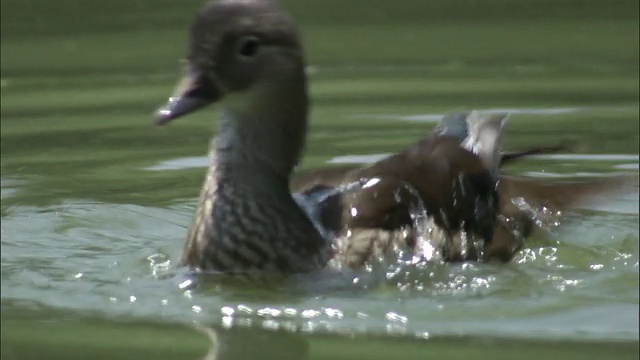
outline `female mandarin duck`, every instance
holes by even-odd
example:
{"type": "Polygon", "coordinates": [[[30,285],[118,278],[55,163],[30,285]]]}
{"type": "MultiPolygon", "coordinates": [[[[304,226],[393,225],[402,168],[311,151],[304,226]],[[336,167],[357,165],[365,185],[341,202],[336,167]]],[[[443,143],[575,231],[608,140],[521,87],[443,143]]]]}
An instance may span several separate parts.
{"type": "Polygon", "coordinates": [[[156,124],[163,124],[212,103],[218,103],[217,137],[213,140],[209,166],[194,219],[187,236],[182,262],[191,268],[234,273],[251,272],[289,274],[314,271],[336,262],[351,267],[361,266],[399,242],[410,247],[415,246],[415,234],[411,234],[410,208],[419,201],[443,234],[442,251],[445,260],[490,259],[495,252],[499,258],[508,260],[519,247],[520,240],[497,223],[500,206],[498,187],[499,145],[505,115],[454,114],[445,118],[432,134],[405,150],[370,166],[359,168],[344,168],[309,177],[304,184],[291,176],[302,155],[307,128],[308,102],[304,55],[295,23],[274,0],[217,0],[209,3],[198,13],[191,25],[185,76],[170,99],[156,114],[156,124]],[[364,179],[377,179],[376,185],[353,192],[337,192],[318,200],[317,193],[339,184],[364,179]],[[340,242],[335,237],[346,228],[362,230],[340,242]],[[478,242],[490,250],[483,255],[476,252],[478,242]],[[357,208],[358,216],[345,215],[345,209],[357,208]],[[290,188],[305,191],[292,195],[290,188]],[[494,233],[503,234],[495,240],[494,233]]]}

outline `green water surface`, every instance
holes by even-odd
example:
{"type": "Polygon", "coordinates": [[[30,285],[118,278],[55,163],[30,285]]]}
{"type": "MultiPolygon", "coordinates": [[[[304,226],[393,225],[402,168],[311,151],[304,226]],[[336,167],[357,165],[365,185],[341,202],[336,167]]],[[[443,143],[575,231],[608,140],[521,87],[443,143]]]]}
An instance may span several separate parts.
{"type": "MultiPolygon", "coordinates": [[[[202,2],[191,0],[3,0],[1,4],[1,71],[2,359],[74,358],[201,359],[213,348],[210,339],[193,329],[193,322],[218,328],[220,339],[234,349],[247,350],[227,358],[276,358],[351,359],[417,359],[638,358],[638,193],[603,200],[598,206],[565,214],[565,226],[534,238],[513,263],[504,265],[447,265],[423,269],[416,275],[364,291],[327,290],[307,295],[256,296],[216,289],[187,292],[179,291],[180,271],[175,265],[202,180],[204,168],[184,166],[176,170],[148,170],[168,160],[204,157],[214,126],[213,111],[203,111],[159,129],[151,125],[151,112],[169,96],[180,73],[179,61],[184,54],[187,24],[202,2]]],[[[599,175],[623,171],[637,172],[639,133],[638,0],[552,0],[429,0],[293,0],[283,1],[300,25],[310,66],[311,126],[303,168],[326,166],[333,157],[394,152],[432,129],[428,116],[461,109],[520,109],[511,117],[504,141],[508,151],[533,145],[572,141],[580,154],[616,154],[620,157],[564,160],[534,159],[504,169],[510,174],[599,175]]]]}

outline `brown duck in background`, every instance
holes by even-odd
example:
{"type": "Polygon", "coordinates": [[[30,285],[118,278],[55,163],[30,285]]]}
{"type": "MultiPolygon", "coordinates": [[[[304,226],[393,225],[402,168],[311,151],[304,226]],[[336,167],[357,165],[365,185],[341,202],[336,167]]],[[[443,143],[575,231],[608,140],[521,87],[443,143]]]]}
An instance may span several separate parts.
{"type": "MultiPolygon", "coordinates": [[[[292,182],[294,187],[301,187],[309,193],[340,184],[363,180],[376,179],[375,185],[353,192],[340,193],[324,201],[326,205],[320,212],[321,221],[330,226],[337,226],[338,240],[338,253],[349,267],[356,268],[380,259],[392,258],[399,249],[420,254],[420,246],[427,242],[431,252],[439,251],[444,261],[484,260],[495,258],[494,253],[515,252],[514,248],[521,242],[509,231],[496,240],[502,245],[493,247],[494,233],[501,220],[499,194],[496,190],[500,167],[505,158],[509,161],[535,153],[552,152],[560,147],[536,148],[523,152],[504,155],[499,152],[502,132],[506,114],[482,114],[475,111],[470,113],[459,112],[446,115],[429,135],[402,151],[370,165],[358,167],[344,167],[329,171],[324,183],[318,171],[307,177],[307,187],[295,177],[292,182]],[[421,206],[430,222],[429,228],[417,232],[416,216],[421,206]],[[342,207],[341,216],[336,217],[336,209],[342,207]],[[483,251],[491,246],[491,252],[483,251]],[[428,239],[418,240],[426,235],[428,239]]],[[[422,254],[428,257],[433,254],[422,254]]]]}
{"type": "MultiPolygon", "coordinates": [[[[618,191],[625,185],[637,184],[637,180],[625,176],[597,179],[564,181],[500,175],[497,182],[497,197],[500,203],[493,209],[497,212],[491,240],[483,244],[481,258],[471,243],[467,242],[467,249],[461,248],[459,241],[444,249],[444,259],[450,261],[473,260],[495,260],[509,262],[537,227],[535,215],[526,206],[545,207],[548,211],[557,212],[568,210],[602,194],[618,191]],[[524,200],[525,208],[519,207],[524,200]]],[[[414,194],[404,193],[404,197],[395,195],[394,189],[400,188],[400,184],[387,181],[382,185],[386,190],[372,189],[333,197],[325,202],[323,221],[342,230],[368,229],[368,231],[352,231],[352,237],[345,245],[349,247],[359,246],[349,252],[348,263],[353,267],[361,266],[373,257],[361,248],[367,248],[379,257],[391,247],[393,242],[404,242],[409,246],[415,244],[416,235],[405,230],[413,226],[411,211],[414,194]],[[334,209],[338,207],[344,208],[341,217],[336,217],[334,209]],[[388,249],[379,248],[382,243],[387,244],[388,249]]],[[[397,159],[403,154],[412,151],[409,149],[371,165],[348,164],[327,168],[302,171],[296,174],[291,181],[292,190],[309,193],[322,188],[331,187],[361,178],[375,177],[400,178],[417,190],[420,198],[435,216],[436,225],[441,229],[455,230],[459,228],[451,225],[462,219],[474,222],[468,211],[478,211],[476,206],[468,203],[452,212],[442,212],[446,202],[456,201],[454,191],[437,192],[447,188],[446,184],[437,185],[438,177],[432,166],[419,164],[425,161],[430,162],[429,157],[416,157],[412,159],[397,159]]],[[[465,121],[482,121],[481,116],[473,119],[475,113],[459,112],[445,115],[440,123],[428,137],[414,144],[413,148],[425,148],[442,134],[442,127],[456,128],[452,135],[462,143],[468,135],[465,121]]],[[[571,144],[566,143],[557,145],[532,147],[523,151],[500,154],[499,167],[533,155],[548,154],[571,150],[571,144]]],[[[450,160],[454,158],[450,155],[440,158],[450,160]]]]}
{"type": "Polygon", "coordinates": [[[499,145],[506,114],[482,115],[477,112],[467,113],[454,113],[444,117],[436,129],[428,136],[404,150],[370,165],[357,168],[340,167],[343,172],[341,177],[329,169],[329,178],[335,183],[318,183],[319,178],[314,176],[305,193],[312,196],[314,192],[325,192],[332,187],[361,181],[367,185],[356,191],[341,192],[323,199],[318,216],[321,222],[339,234],[336,244],[340,261],[350,267],[357,268],[372,260],[394,256],[398,249],[421,252],[415,247],[419,245],[418,237],[425,235],[417,230],[416,216],[424,215],[440,231],[430,233],[430,242],[446,261],[465,260],[478,260],[477,248],[483,244],[491,241],[496,222],[498,207],[496,183],[500,160],[499,145]]]}

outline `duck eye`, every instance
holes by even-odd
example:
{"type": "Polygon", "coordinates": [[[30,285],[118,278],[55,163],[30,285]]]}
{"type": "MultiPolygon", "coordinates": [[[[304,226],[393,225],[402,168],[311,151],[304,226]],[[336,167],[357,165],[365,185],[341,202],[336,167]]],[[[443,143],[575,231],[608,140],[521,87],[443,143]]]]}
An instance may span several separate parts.
{"type": "Polygon", "coordinates": [[[256,37],[246,37],[240,40],[238,50],[238,54],[242,57],[246,58],[250,58],[254,57],[257,53],[259,48],[260,42],[256,37]]]}

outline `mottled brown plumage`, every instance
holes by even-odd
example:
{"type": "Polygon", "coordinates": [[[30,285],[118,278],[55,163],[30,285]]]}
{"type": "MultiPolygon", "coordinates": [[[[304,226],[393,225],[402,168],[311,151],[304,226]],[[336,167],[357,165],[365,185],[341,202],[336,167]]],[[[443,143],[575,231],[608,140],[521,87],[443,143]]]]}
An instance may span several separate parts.
{"type": "MultiPolygon", "coordinates": [[[[368,166],[348,169],[344,167],[341,182],[352,182],[361,179],[379,179],[375,185],[356,192],[347,193],[342,196],[343,230],[350,231],[349,241],[341,241],[342,245],[339,249],[351,267],[360,267],[385,251],[376,250],[386,244],[388,248],[406,247],[410,252],[418,243],[414,227],[415,210],[422,206],[438,231],[431,236],[432,244],[437,245],[445,261],[480,260],[478,248],[491,242],[498,218],[499,204],[497,190],[498,170],[501,160],[499,150],[500,136],[505,118],[505,114],[485,115],[474,113],[449,113],[431,134],[403,150],[368,166]]],[[[339,179],[336,171],[330,174],[330,180],[339,179]]]]}
{"type": "Polygon", "coordinates": [[[191,26],[185,78],[172,98],[157,114],[157,122],[162,124],[213,102],[218,102],[217,136],[213,143],[209,168],[195,216],[186,241],[182,262],[193,268],[226,272],[294,273],[311,271],[325,266],[331,256],[331,243],[316,230],[315,226],[293,199],[288,187],[289,175],[298,162],[304,143],[307,124],[307,95],[303,54],[295,25],[289,16],[275,2],[266,0],[211,1],[196,16],[191,26]]]}
{"type": "MultiPolygon", "coordinates": [[[[405,159],[395,162],[406,166],[389,166],[384,164],[403,157],[402,152],[375,164],[366,166],[355,164],[342,165],[324,169],[310,169],[302,171],[292,178],[291,184],[294,191],[304,191],[317,186],[335,186],[361,176],[387,176],[377,191],[367,190],[350,194],[334,200],[333,209],[342,209],[342,217],[339,222],[334,219],[332,224],[339,223],[342,228],[352,230],[351,240],[343,242],[345,249],[344,259],[352,267],[360,267],[372,258],[380,257],[385,244],[401,243],[412,247],[416,234],[406,229],[412,226],[410,215],[411,204],[416,201],[414,193],[391,191],[399,186],[399,178],[409,183],[422,194],[421,199],[433,209],[447,209],[447,202],[455,193],[437,191],[450,188],[447,184],[436,185],[443,174],[433,175],[433,169],[428,166],[415,166],[416,162],[428,161],[428,158],[405,159]],[[348,210],[353,207],[359,210],[357,216],[351,216],[348,210]]],[[[531,206],[538,207],[544,206],[553,211],[564,211],[598,195],[618,191],[637,191],[637,178],[624,176],[608,178],[576,180],[556,180],[500,175],[497,186],[499,203],[491,241],[484,242],[482,260],[510,261],[538,226],[532,214],[514,205],[513,200],[519,198],[525,199],[531,206]]],[[[553,153],[564,150],[570,150],[567,145],[559,145],[534,147],[518,152],[501,154],[500,167],[532,155],[553,153]]],[[[447,260],[477,260],[477,255],[471,247],[462,255],[459,246],[450,246],[444,256],[447,260]]],[[[473,205],[452,211],[454,218],[469,216],[469,211],[474,210],[473,205]]],[[[449,237],[459,229],[443,226],[442,218],[435,214],[435,220],[445,234],[449,231],[449,237]]],[[[413,145],[419,147],[431,146],[427,140],[431,135],[413,145]]]]}

